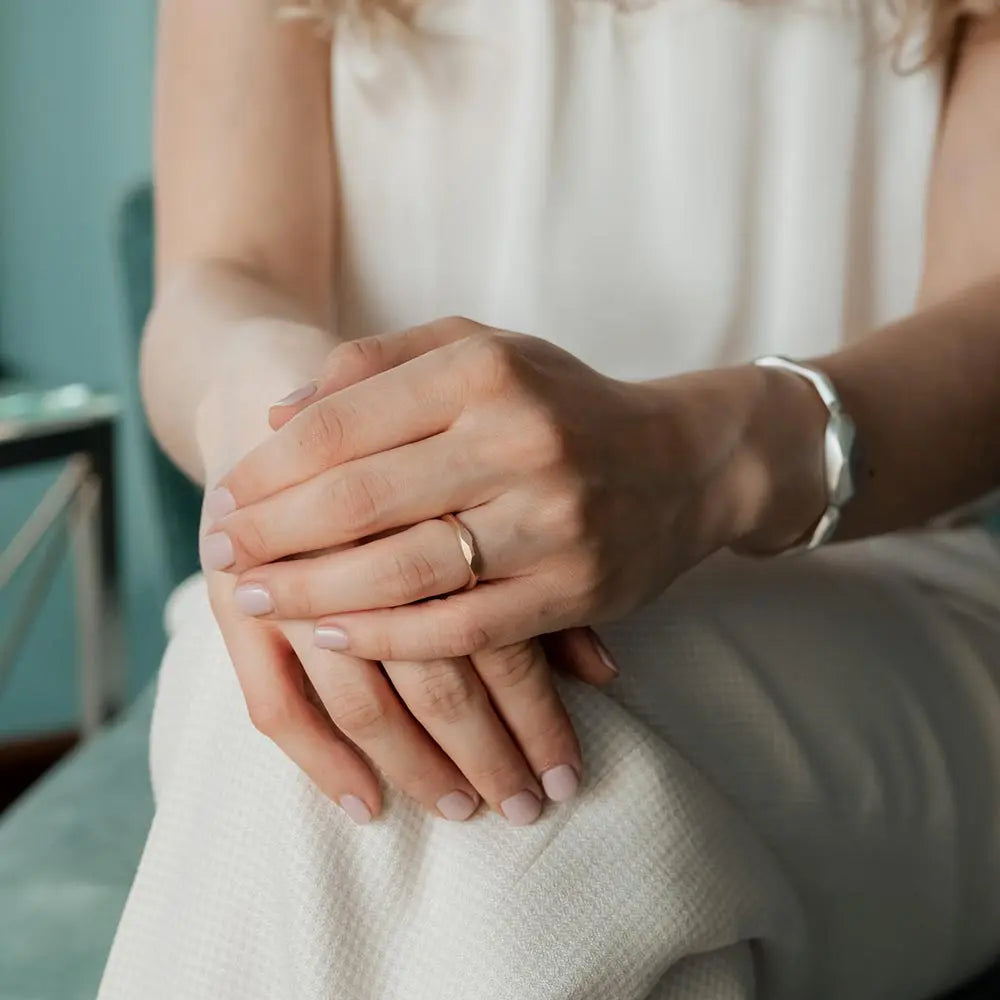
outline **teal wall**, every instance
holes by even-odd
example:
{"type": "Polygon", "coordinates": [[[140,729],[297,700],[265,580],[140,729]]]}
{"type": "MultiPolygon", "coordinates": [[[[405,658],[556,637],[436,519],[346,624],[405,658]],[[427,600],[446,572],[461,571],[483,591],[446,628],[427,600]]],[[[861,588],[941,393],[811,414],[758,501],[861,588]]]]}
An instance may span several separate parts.
{"type": "MultiPolygon", "coordinates": [[[[120,535],[123,546],[130,689],[134,692],[152,675],[162,643],[160,613],[164,592],[160,539],[153,527],[137,404],[126,348],[128,334],[114,249],[115,210],[127,188],[149,174],[149,112],[155,19],[155,0],[1,0],[0,5],[0,364],[8,374],[47,386],[79,380],[124,394],[126,407],[119,452],[120,535]]],[[[73,610],[68,571],[64,568],[12,677],[0,694],[0,733],[60,727],[72,721],[75,712],[73,610]]],[[[0,473],[0,547],[7,542],[53,476],[53,469],[0,473]]],[[[0,595],[0,629],[19,591],[0,595]]]]}

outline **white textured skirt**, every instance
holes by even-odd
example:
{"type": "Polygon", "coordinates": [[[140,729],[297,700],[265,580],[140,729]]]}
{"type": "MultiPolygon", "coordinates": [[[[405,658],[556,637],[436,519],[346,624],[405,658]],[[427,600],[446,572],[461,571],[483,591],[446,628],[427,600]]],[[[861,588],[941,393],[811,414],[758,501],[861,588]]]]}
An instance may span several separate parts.
{"type": "Polygon", "coordinates": [[[102,985],[100,1000],[643,1000],[647,998],[920,1000],[969,976],[1000,953],[1000,549],[978,529],[858,542],[790,559],[751,561],[723,555],[709,561],[640,612],[601,632],[623,670],[610,693],[560,681],[582,742],[586,772],[581,794],[570,804],[549,807],[537,825],[516,829],[490,813],[458,825],[431,816],[390,790],[382,819],[358,828],[252,727],[200,580],[184,585],[167,608],[172,639],[163,665],[151,739],[157,811],[102,985]]]}

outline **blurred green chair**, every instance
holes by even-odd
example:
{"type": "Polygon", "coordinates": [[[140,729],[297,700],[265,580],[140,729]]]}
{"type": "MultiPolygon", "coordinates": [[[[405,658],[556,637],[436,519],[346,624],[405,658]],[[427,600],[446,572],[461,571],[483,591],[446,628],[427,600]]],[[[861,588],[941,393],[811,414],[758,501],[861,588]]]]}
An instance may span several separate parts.
{"type": "MultiPolygon", "coordinates": [[[[114,726],[71,756],[33,789],[0,821],[0,1000],[92,1000],[140,856],[153,811],[149,782],[147,737],[153,694],[151,689],[114,726]]],[[[120,256],[132,337],[127,347],[136,363],[140,335],[152,298],[152,199],[148,185],[129,193],[120,214],[117,247],[120,256]]],[[[197,567],[196,539],[199,510],[199,493],[168,461],[149,436],[154,483],[163,529],[166,533],[170,576],[177,583],[197,567]]],[[[1000,964],[984,976],[946,1000],[997,1000],[1000,996],[1000,964]]]]}
{"type": "Polygon", "coordinates": [[[143,847],[154,809],[148,776],[148,727],[154,691],[150,689],[114,726],[70,755],[0,818],[0,999],[5,1000],[94,1000],[99,980],[143,847]]]}
{"type": "MultiPolygon", "coordinates": [[[[152,686],[112,727],[68,757],[0,819],[0,1000],[93,1000],[116,927],[139,860],[154,809],[148,775],[148,731],[154,693],[152,686]]],[[[152,300],[153,212],[151,187],[145,183],[128,194],[121,205],[115,236],[129,330],[127,350],[131,368],[137,375],[140,337],[152,300]]],[[[169,582],[174,585],[198,569],[197,532],[200,508],[200,492],[169,461],[146,430],[155,506],[164,536],[169,582]]]]}

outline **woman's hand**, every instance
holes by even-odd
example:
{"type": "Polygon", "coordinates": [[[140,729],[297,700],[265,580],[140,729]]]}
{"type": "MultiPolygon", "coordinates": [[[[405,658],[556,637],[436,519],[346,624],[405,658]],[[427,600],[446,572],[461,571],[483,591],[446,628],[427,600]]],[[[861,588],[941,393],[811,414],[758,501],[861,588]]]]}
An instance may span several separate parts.
{"type": "MultiPolygon", "coordinates": [[[[475,666],[468,660],[384,664],[315,648],[311,623],[250,619],[238,608],[231,575],[209,570],[206,575],[213,610],[235,667],[253,723],[303,769],[324,793],[341,804],[356,822],[366,822],[381,810],[381,789],[368,761],[377,765],[391,783],[435,813],[453,821],[470,818],[482,799],[516,825],[534,821],[542,809],[542,792],[559,802],[573,795],[581,772],[580,750],[570,721],[551,681],[548,660],[590,683],[605,683],[614,677],[589,630],[576,630],[547,639],[545,650],[537,640],[478,655],[475,666]]],[[[232,412],[264,412],[265,407],[254,403],[256,363],[236,366],[242,378],[216,386],[200,408],[197,422],[200,451],[211,481],[270,432],[265,422],[233,421],[232,412]]],[[[218,513],[208,501],[203,518],[203,535],[218,513]]]]}
{"type": "Polygon", "coordinates": [[[215,567],[240,574],[238,592],[267,596],[260,606],[279,618],[318,618],[316,641],[322,646],[380,660],[427,660],[501,648],[534,635],[625,614],[716,548],[747,538],[766,546],[794,541],[822,509],[821,408],[795,380],[749,367],[709,372],[649,383],[627,384],[604,377],[544,340],[493,331],[464,320],[448,320],[391,336],[341,346],[331,355],[329,382],[310,404],[226,475],[214,502],[229,510],[208,542],[219,549],[215,567]],[[805,458],[781,466],[786,471],[808,466],[809,495],[780,526],[779,536],[761,537],[759,515],[780,485],[762,452],[786,446],[805,458]],[[480,587],[461,593],[469,570],[451,527],[437,518],[455,511],[473,535],[481,558],[480,587]],[[758,411],[772,389],[797,401],[784,427],[759,429],[758,411]],[[368,539],[346,551],[281,564],[276,559],[368,539]],[[327,395],[323,392],[356,376],[359,362],[378,373],[327,395]]]}
{"type": "MultiPolygon", "coordinates": [[[[315,647],[309,623],[258,621],[243,615],[234,603],[232,577],[213,571],[207,575],[210,600],[241,685],[252,722],[258,730],[276,743],[330,799],[340,804],[355,822],[366,823],[382,809],[380,783],[367,761],[373,762],[393,785],[445,820],[462,821],[472,817],[482,800],[516,826],[533,822],[541,814],[543,795],[556,802],[574,796],[582,771],[580,750],[573,728],[552,685],[545,651],[537,641],[525,642],[478,657],[475,666],[466,659],[384,665],[315,647]]],[[[588,646],[590,641],[583,629],[561,635],[556,654],[591,682],[606,682],[611,676],[588,646]]]]}
{"type": "MultiPolygon", "coordinates": [[[[254,726],[278,745],[328,797],[339,803],[354,821],[365,824],[382,809],[379,781],[366,761],[374,763],[394,786],[412,797],[431,812],[456,822],[471,818],[482,800],[516,826],[531,823],[540,816],[544,796],[559,803],[574,796],[582,773],[581,747],[552,682],[546,650],[535,640],[466,658],[380,664],[315,647],[310,623],[256,620],[243,614],[235,603],[233,577],[212,571],[207,576],[212,607],[231,656],[254,726]]],[[[582,679],[601,684],[613,678],[592,647],[592,638],[582,629],[561,634],[548,649],[582,679]]]]}

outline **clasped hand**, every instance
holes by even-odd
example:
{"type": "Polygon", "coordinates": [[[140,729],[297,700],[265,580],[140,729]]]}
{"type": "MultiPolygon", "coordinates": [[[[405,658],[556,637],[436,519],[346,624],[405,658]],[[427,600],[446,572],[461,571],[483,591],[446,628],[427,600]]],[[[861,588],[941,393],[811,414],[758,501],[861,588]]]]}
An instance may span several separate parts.
{"type": "MultiPolygon", "coordinates": [[[[728,468],[735,428],[710,437],[715,447],[705,448],[700,426],[661,383],[625,383],[605,377],[545,340],[493,330],[452,318],[397,334],[347,343],[332,352],[322,378],[271,409],[272,436],[247,455],[206,498],[201,560],[212,578],[236,574],[235,587],[214,588],[216,614],[249,616],[263,630],[281,623],[296,651],[313,643],[303,662],[312,692],[338,730],[382,767],[389,778],[446,818],[465,819],[482,798],[516,824],[534,821],[544,793],[558,801],[574,794],[582,767],[578,743],[550,675],[541,636],[553,637],[548,652],[586,681],[603,682],[614,676],[607,652],[584,626],[620,617],[666,586],[672,578],[726,541],[722,509],[708,499],[728,468]],[[453,526],[440,517],[456,513],[476,542],[479,585],[466,590],[470,568],[453,526]]],[[[301,764],[302,708],[289,709],[290,689],[260,693],[258,680],[241,676],[252,717],[301,764]],[[276,713],[259,704],[269,698],[284,706],[276,713]]],[[[371,783],[363,794],[332,793],[355,819],[366,820],[378,810],[371,783]]]]}

